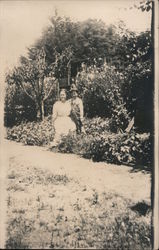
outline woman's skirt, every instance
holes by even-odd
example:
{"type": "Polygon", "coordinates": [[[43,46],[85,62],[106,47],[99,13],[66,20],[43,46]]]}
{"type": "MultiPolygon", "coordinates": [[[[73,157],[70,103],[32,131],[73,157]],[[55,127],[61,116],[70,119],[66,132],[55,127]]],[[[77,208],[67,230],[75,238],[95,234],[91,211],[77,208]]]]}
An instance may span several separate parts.
{"type": "Polygon", "coordinates": [[[59,117],[55,120],[54,124],[55,134],[54,141],[56,144],[59,140],[60,142],[61,137],[64,136],[68,135],[69,132],[75,132],[76,130],[76,126],[74,122],[73,122],[69,116],[65,116],[67,117],[59,117]]]}

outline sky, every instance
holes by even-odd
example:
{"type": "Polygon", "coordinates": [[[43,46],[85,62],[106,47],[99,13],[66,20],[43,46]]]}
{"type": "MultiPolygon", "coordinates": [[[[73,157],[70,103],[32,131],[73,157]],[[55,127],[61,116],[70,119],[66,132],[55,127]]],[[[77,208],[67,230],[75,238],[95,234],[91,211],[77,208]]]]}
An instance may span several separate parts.
{"type": "Polygon", "coordinates": [[[125,0],[97,0],[66,0],[62,1],[46,0],[45,1],[39,0],[26,0],[18,1],[0,0],[0,51],[1,57],[0,62],[3,73],[10,68],[17,64],[20,55],[26,55],[27,51],[27,47],[31,46],[37,38],[39,38],[44,28],[50,23],[49,18],[54,14],[55,8],[57,9],[59,14],[68,16],[75,20],[79,20],[81,21],[90,18],[102,19],[107,24],[115,23],[119,20],[123,20],[128,28],[137,32],[144,31],[150,28],[151,17],[150,13],[144,12],[135,8],[129,9],[135,3],[141,1],[125,0]]]}

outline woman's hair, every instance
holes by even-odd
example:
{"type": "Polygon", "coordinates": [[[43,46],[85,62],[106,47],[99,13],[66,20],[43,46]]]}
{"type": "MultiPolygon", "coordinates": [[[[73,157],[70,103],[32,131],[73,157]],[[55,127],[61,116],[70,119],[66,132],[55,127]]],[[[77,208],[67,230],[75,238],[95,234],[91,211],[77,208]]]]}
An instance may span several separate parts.
{"type": "Polygon", "coordinates": [[[60,95],[62,92],[65,93],[66,97],[67,95],[67,91],[65,89],[61,89],[60,91],[60,95]]]}

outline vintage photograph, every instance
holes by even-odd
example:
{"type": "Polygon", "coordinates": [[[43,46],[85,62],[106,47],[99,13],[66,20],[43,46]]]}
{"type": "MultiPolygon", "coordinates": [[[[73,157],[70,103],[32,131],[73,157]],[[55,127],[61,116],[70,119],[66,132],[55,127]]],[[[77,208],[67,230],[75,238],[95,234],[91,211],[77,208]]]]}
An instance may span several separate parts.
{"type": "Polygon", "coordinates": [[[0,30],[1,78],[1,117],[3,121],[1,145],[1,217],[1,228],[0,241],[2,249],[148,249],[154,249],[154,184],[154,74],[155,70],[154,57],[154,14],[155,10],[154,1],[150,0],[124,0],[112,1],[78,0],[74,1],[68,0],[59,1],[53,0],[7,1],[1,0],[0,5],[0,30]]]}

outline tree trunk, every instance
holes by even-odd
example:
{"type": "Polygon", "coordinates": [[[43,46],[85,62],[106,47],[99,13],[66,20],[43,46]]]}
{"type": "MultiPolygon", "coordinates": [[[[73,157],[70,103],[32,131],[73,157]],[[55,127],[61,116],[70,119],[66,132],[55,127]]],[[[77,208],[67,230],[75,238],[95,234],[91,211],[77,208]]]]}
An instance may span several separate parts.
{"type": "Polygon", "coordinates": [[[41,120],[44,120],[44,101],[42,99],[41,104],[41,120]]]}
{"type": "Polygon", "coordinates": [[[59,94],[60,90],[59,85],[59,81],[57,81],[57,100],[59,100],[59,94]]]}
{"type": "Polygon", "coordinates": [[[70,86],[71,76],[71,62],[69,62],[68,67],[68,86],[70,86]]]}
{"type": "Polygon", "coordinates": [[[43,121],[44,119],[44,102],[45,101],[42,100],[38,101],[37,108],[37,118],[43,121]]]}

